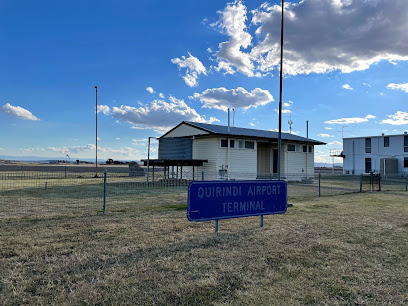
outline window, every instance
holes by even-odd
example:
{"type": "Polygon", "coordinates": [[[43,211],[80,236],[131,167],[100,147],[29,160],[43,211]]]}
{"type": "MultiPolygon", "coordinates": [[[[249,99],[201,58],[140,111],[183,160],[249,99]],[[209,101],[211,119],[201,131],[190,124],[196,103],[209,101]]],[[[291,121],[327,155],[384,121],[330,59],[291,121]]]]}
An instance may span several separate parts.
{"type": "MultiPolygon", "coordinates": [[[[226,139],[221,139],[221,144],[219,145],[223,148],[227,148],[228,144],[228,140],[226,139]]],[[[235,140],[231,139],[230,140],[230,148],[234,148],[235,146],[235,140]]]]}
{"type": "Polygon", "coordinates": [[[369,173],[373,170],[371,170],[372,168],[372,162],[371,158],[365,158],[365,173],[369,173]]]}
{"type": "Polygon", "coordinates": [[[237,140],[237,148],[242,149],[255,149],[255,142],[253,141],[237,140]]]}
{"type": "Polygon", "coordinates": [[[408,152],[408,136],[404,136],[404,152],[408,152]]]}
{"type": "Polygon", "coordinates": [[[294,146],[296,145],[288,144],[287,147],[287,151],[290,152],[294,152],[296,147],[294,146]]]}
{"type": "Polygon", "coordinates": [[[389,147],[389,137],[384,137],[384,147],[389,147]]]}
{"type": "Polygon", "coordinates": [[[371,138],[365,138],[365,153],[371,153],[371,138]]]}
{"type": "Polygon", "coordinates": [[[408,168],[408,157],[404,157],[404,168],[408,168]]]}
{"type": "Polygon", "coordinates": [[[309,146],[308,149],[309,153],[313,153],[313,146],[309,146]]]}
{"type": "Polygon", "coordinates": [[[248,149],[254,149],[255,147],[255,142],[253,141],[245,141],[245,148],[248,149]]]}
{"type": "Polygon", "coordinates": [[[301,152],[301,146],[300,145],[296,145],[296,152],[301,152]]]}
{"type": "Polygon", "coordinates": [[[306,153],[307,151],[307,147],[305,144],[303,147],[303,152],[306,153]]]}

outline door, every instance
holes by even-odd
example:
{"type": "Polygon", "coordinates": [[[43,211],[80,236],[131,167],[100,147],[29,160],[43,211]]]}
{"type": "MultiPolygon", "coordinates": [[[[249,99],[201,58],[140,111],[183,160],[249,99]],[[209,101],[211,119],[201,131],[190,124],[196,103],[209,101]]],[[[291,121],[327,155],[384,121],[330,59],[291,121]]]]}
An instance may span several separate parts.
{"type": "Polygon", "coordinates": [[[365,173],[368,173],[372,171],[372,162],[371,158],[365,158],[365,173]]]}
{"type": "Polygon", "coordinates": [[[278,170],[278,149],[273,149],[273,173],[276,174],[277,174],[278,170]]]}
{"type": "Polygon", "coordinates": [[[271,161],[271,151],[269,147],[269,146],[258,143],[257,149],[258,153],[258,176],[259,178],[263,178],[270,177],[270,173],[271,173],[270,169],[271,161]]]}

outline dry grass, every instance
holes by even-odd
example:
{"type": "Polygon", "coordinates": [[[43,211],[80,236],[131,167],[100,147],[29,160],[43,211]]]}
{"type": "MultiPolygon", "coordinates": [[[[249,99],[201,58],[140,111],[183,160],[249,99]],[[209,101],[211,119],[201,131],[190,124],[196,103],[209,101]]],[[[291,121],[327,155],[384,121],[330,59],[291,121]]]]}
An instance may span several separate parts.
{"type": "Polygon", "coordinates": [[[51,218],[26,218],[0,219],[0,305],[29,304],[57,304],[200,305],[294,305],[317,304],[344,305],[406,305],[408,301],[408,199],[406,193],[395,194],[365,193],[291,201],[294,205],[284,215],[266,216],[264,229],[258,228],[260,220],[256,217],[221,221],[219,234],[213,233],[213,222],[193,223],[186,221],[184,201],[163,205],[141,205],[135,210],[90,216],[63,216],[51,218]]]}

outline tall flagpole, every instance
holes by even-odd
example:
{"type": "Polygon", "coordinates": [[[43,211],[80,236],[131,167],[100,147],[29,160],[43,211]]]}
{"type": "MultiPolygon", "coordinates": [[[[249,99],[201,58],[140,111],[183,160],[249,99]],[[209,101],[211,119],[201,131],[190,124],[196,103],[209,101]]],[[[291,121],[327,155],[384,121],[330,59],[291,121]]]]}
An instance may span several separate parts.
{"type": "Polygon", "coordinates": [[[280,69],[280,87],[279,108],[279,122],[278,143],[278,167],[277,167],[278,177],[279,181],[281,178],[281,145],[282,139],[281,141],[282,115],[282,77],[283,67],[282,69],[283,63],[283,35],[284,15],[284,0],[282,0],[282,7],[281,28],[281,48],[280,69]]]}
{"type": "Polygon", "coordinates": [[[98,107],[97,100],[97,86],[95,86],[96,102],[96,112],[95,110],[96,114],[96,135],[95,139],[96,143],[96,159],[95,163],[96,167],[95,170],[96,172],[95,177],[98,177],[98,169],[97,158],[98,144],[97,127],[97,116],[98,112],[97,105],[98,107]]]}

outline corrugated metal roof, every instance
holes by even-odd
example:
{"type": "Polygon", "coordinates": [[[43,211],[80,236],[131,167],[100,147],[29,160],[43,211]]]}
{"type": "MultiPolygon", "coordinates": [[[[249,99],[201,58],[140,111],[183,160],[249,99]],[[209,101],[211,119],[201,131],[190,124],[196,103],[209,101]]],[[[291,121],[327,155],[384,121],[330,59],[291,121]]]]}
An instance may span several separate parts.
{"type": "MultiPolygon", "coordinates": [[[[230,133],[228,133],[228,127],[226,126],[217,125],[201,123],[185,121],[181,123],[183,123],[203,129],[211,133],[217,134],[238,136],[245,137],[251,137],[273,139],[278,139],[278,132],[269,131],[263,130],[250,129],[246,128],[230,127],[230,133]]],[[[322,145],[326,144],[326,143],[288,133],[281,133],[282,140],[291,141],[302,142],[306,142],[313,143],[317,145],[322,145]]]]}

